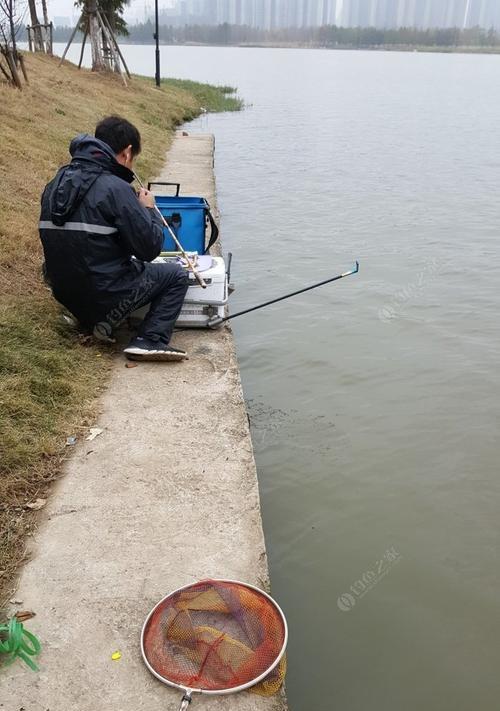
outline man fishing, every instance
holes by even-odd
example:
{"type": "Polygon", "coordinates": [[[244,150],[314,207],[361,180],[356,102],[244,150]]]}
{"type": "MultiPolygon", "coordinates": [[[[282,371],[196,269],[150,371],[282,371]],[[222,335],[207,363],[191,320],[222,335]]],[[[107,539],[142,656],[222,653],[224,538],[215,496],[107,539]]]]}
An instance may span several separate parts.
{"type": "Polygon", "coordinates": [[[170,339],[188,287],[188,277],[183,268],[175,264],[150,264],[161,252],[163,241],[162,221],[154,208],[154,195],[142,188],[137,195],[131,186],[134,176],[132,165],[141,148],[141,138],[138,129],[122,117],[110,116],[99,122],[95,130],[95,137],[80,134],[70,144],[71,163],[61,168],[43,192],[39,230],[45,257],[45,272],[55,298],[69,310],[86,330],[102,340],[111,340],[114,328],[138,308],[150,303],[150,309],[141,324],[137,335],[124,350],[127,357],[136,360],[184,360],[187,353],[170,345],[170,339]]]}

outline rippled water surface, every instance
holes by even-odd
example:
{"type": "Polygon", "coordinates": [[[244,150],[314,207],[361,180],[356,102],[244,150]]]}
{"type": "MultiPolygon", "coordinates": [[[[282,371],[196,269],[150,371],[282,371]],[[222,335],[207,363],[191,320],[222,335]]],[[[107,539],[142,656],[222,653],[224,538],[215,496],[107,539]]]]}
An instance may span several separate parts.
{"type": "MultiPolygon", "coordinates": [[[[499,377],[500,57],[484,56],[180,47],[162,49],[163,71],[175,76],[237,85],[249,106],[243,113],[204,117],[189,129],[213,131],[217,139],[216,169],[225,249],[235,252],[232,311],[348,269],[357,258],[362,263],[359,275],[234,321],[241,371],[251,418],[274,593],[285,609],[290,623],[288,694],[293,711],[309,708],[390,711],[491,711],[500,705],[499,377]]],[[[152,74],[153,47],[124,47],[133,71],[152,74]]]]}

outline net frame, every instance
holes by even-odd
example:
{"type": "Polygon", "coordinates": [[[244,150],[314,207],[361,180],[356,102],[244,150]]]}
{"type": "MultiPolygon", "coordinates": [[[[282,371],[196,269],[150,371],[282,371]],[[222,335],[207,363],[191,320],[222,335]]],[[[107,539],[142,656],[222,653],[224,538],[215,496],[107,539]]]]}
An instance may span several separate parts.
{"type": "Polygon", "coordinates": [[[187,700],[193,693],[214,696],[231,694],[246,690],[260,683],[278,666],[285,653],[288,640],[288,625],[283,611],[276,601],[267,593],[261,589],[251,584],[236,580],[211,578],[186,585],[172,591],[158,602],[152,609],[147,616],[141,631],[141,651],[144,663],[150,672],[160,681],[168,686],[183,691],[187,700]],[[168,679],[155,670],[148,660],[144,646],[145,635],[149,621],[158,608],[175,595],[193,588],[204,582],[212,582],[224,584],[231,584],[248,589],[261,595],[278,613],[283,625],[283,643],[279,653],[274,661],[266,670],[250,681],[243,684],[225,689],[219,689],[215,690],[189,687],[179,684],[168,679]]]}

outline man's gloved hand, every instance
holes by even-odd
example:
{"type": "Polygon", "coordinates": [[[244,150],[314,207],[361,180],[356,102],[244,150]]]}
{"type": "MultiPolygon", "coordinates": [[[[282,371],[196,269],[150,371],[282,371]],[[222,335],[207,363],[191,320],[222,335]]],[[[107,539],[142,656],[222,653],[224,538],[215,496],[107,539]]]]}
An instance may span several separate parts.
{"type": "Polygon", "coordinates": [[[155,202],[153,193],[149,191],[144,188],[140,188],[138,195],[138,199],[141,205],[146,208],[155,208],[155,202]]]}

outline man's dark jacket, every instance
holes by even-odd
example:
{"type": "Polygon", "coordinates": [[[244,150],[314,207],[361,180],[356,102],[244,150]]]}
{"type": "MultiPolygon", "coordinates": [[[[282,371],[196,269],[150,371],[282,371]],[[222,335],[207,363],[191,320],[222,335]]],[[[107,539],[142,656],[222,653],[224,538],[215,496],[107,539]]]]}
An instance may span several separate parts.
{"type": "Polygon", "coordinates": [[[110,313],[124,313],[140,291],[144,261],[151,261],[160,253],[163,241],[163,230],[161,221],[155,210],[146,208],[140,204],[132,187],[133,173],[118,163],[111,148],[101,140],[81,134],[70,143],[71,163],[61,169],[43,192],[39,231],[44,250],[46,273],[56,299],[72,312],[83,325],[91,328],[108,317],[110,313]]]}

